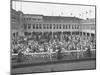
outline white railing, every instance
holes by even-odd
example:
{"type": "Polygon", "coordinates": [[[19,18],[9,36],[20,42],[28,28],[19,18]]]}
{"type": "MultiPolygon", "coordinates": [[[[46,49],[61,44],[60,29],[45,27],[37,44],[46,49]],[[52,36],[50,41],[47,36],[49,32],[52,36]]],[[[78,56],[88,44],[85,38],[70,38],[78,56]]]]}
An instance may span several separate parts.
{"type": "MultiPolygon", "coordinates": [[[[49,54],[53,54],[57,52],[42,52],[40,53],[25,53],[25,55],[33,55],[31,56],[36,55],[42,55],[49,54]]],[[[87,50],[68,50],[70,51],[65,51],[60,53],[65,53],[70,52],[68,53],[75,52],[85,52],[87,50]]],[[[12,54],[12,56],[17,56],[19,54],[12,54]]],[[[97,49],[91,49],[91,51],[95,51],[97,49]]]]}

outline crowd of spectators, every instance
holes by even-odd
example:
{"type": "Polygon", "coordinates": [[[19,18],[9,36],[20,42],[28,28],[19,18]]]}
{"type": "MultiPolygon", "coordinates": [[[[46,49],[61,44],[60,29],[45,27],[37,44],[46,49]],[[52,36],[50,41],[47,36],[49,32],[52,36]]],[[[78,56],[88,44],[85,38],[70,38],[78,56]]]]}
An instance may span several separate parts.
{"type": "Polygon", "coordinates": [[[11,45],[12,54],[13,53],[17,53],[21,51],[25,52],[24,53],[28,52],[29,54],[29,52],[32,53],[49,52],[55,52],[59,50],[61,50],[61,52],[72,50],[87,50],[85,49],[90,48],[90,50],[93,49],[95,49],[96,45],[96,41],[94,36],[89,36],[73,35],[69,35],[65,34],[63,35],[59,35],[59,36],[55,35],[57,36],[50,38],[52,37],[48,38],[50,37],[46,38],[41,38],[43,36],[40,36],[40,38],[41,39],[33,38],[33,36],[29,37],[25,37],[24,35],[24,37],[20,37],[20,36],[12,38],[11,45]],[[60,36],[60,38],[58,37],[60,36]]]}

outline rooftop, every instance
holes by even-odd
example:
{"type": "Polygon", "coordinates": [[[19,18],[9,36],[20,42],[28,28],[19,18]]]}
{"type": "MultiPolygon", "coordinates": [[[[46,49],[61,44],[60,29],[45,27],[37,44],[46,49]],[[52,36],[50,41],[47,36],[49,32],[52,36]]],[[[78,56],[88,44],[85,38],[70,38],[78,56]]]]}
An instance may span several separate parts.
{"type": "Polygon", "coordinates": [[[72,17],[62,16],[43,16],[43,20],[47,22],[66,22],[71,21],[76,22],[80,20],[83,20],[81,19],[76,17],[72,17]]]}

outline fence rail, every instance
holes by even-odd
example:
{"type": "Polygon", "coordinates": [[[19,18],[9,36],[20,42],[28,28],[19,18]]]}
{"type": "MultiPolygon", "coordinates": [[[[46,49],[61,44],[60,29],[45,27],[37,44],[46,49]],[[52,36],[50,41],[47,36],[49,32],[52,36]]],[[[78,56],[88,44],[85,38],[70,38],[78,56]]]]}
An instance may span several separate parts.
{"type": "MultiPolygon", "coordinates": [[[[48,54],[55,54],[57,52],[42,52],[40,53],[25,53],[25,55],[42,55],[45,54],[43,55],[48,54]]],[[[72,50],[68,51],[64,51],[60,53],[66,53],[79,52],[85,52],[87,50],[72,50]]],[[[15,54],[10,54],[13,56],[17,56],[18,54],[19,53],[15,54]]],[[[91,51],[96,51],[96,49],[91,49],[91,51]]]]}

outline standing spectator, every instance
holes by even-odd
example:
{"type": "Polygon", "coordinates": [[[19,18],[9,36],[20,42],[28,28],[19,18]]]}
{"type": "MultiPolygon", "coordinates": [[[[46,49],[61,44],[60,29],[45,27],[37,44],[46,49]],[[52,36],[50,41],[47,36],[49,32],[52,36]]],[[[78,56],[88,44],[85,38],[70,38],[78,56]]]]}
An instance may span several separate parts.
{"type": "Polygon", "coordinates": [[[17,62],[22,62],[23,58],[23,54],[21,50],[18,52],[18,55],[17,62]]]}
{"type": "Polygon", "coordinates": [[[59,47],[57,53],[57,59],[60,60],[62,59],[61,51],[61,47],[59,47]]]}
{"type": "Polygon", "coordinates": [[[89,46],[86,52],[87,57],[91,57],[91,53],[90,48],[89,46]]]}

